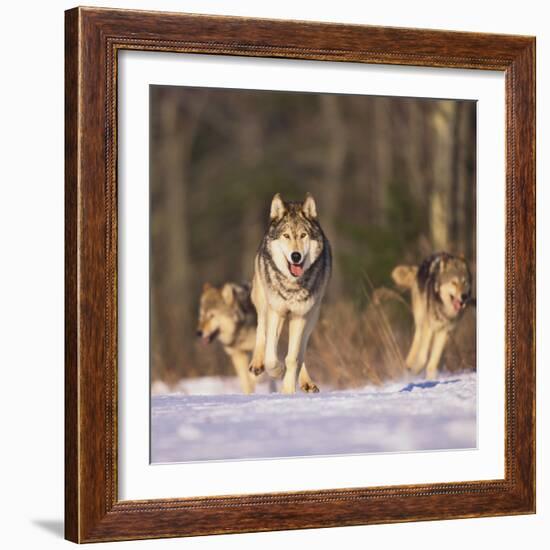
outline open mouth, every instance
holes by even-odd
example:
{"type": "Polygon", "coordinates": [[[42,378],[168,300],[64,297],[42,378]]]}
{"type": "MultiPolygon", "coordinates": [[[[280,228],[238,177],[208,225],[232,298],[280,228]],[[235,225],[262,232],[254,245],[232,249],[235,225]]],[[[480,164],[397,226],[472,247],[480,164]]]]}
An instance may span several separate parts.
{"type": "Polygon", "coordinates": [[[455,312],[458,312],[464,307],[465,303],[459,298],[452,295],[450,297],[455,312]]]}
{"type": "Polygon", "coordinates": [[[202,344],[207,345],[211,343],[217,336],[219,332],[219,330],[217,329],[215,330],[209,334],[202,334],[201,339],[202,344]]]}
{"type": "Polygon", "coordinates": [[[303,264],[304,266],[304,262],[298,264],[294,263],[288,262],[288,267],[291,274],[292,275],[297,278],[303,275],[304,269],[303,264]]]}

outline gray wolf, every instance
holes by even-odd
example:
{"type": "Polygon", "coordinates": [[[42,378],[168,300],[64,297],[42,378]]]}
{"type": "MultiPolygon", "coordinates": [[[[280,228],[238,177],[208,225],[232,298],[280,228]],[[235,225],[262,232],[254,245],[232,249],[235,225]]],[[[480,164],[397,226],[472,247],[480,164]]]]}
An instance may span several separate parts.
{"type": "Polygon", "coordinates": [[[440,252],[428,257],[418,266],[397,266],[392,273],[392,278],[398,286],[411,290],[413,315],[415,324],[415,331],[411,347],[406,360],[406,366],[418,375],[425,367],[427,380],[436,377],[441,356],[450,334],[454,329],[462,316],[465,308],[472,301],[472,277],[468,264],[464,258],[455,256],[445,252],[440,252]]]}
{"type": "Polygon", "coordinates": [[[286,202],[276,193],[271,202],[269,225],[255,257],[251,297],[257,312],[257,328],[255,345],[249,371],[257,375],[265,371],[271,378],[283,378],[282,392],[288,394],[295,393],[297,380],[303,392],[315,392],[320,391],[308,374],[304,361],[307,343],[319,316],[321,304],[330,278],[332,265],[330,244],[319,223],[315,199],[309,193],[303,202],[286,202]],[[283,363],[278,354],[278,343],[283,324],[288,318],[288,351],[283,363]]]}
{"type": "Polygon", "coordinates": [[[250,285],[242,285],[229,282],[217,288],[208,283],[203,286],[200,301],[197,334],[205,343],[210,343],[215,340],[219,341],[232,362],[239,378],[243,392],[249,394],[254,392],[256,381],[256,377],[251,374],[248,369],[251,354],[254,348],[256,328],[256,311],[250,299],[250,285]]]}

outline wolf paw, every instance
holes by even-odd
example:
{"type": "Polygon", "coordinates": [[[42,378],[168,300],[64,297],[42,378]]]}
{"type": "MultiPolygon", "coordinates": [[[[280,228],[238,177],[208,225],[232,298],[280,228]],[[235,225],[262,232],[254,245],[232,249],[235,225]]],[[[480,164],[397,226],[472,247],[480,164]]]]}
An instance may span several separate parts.
{"type": "Polygon", "coordinates": [[[259,365],[251,364],[249,367],[249,372],[256,376],[260,376],[265,370],[265,369],[263,365],[259,365]]]}
{"type": "Polygon", "coordinates": [[[411,370],[411,373],[416,375],[420,373],[423,369],[425,365],[423,363],[416,359],[415,360],[411,360],[407,359],[405,363],[405,365],[410,372],[411,370]]]}
{"type": "Polygon", "coordinates": [[[319,393],[319,390],[320,391],[318,386],[312,382],[306,382],[301,385],[301,390],[306,393],[319,393]]]}
{"type": "Polygon", "coordinates": [[[417,363],[410,368],[411,372],[415,375],[419,375],[424,369],[425,365],[422,363],[417,363]]]}

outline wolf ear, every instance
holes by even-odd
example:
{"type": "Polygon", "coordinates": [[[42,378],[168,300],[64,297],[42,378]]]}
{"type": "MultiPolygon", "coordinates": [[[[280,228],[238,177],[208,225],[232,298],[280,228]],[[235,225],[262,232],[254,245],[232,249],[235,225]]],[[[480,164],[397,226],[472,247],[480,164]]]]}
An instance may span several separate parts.
{"type": "Polygon", "coordinates": [[[209,282],[205,282],[203,285],[203,292],[204,292],[212,288],[212,286],[209,282]]]}
{"type": "Polygon", "coordinates": [[[445,267],[445,256],[441,255],[437,255],[431,264],[430,263],[429,270],[430,274],[437,273],[435,272],[441,271],[441,269],[445,267]]]}
{"type": "Polygon", "coordinates": [[[227,283],[222,287],[221,294],[223,299],[226,304],[230,306],[234,304],[235,298],[235,293],[234,289],[232,285],[228,283],[227,283]]]}
{"type": "Polygon", "coordinates": [[[306,193],[306,197],[302,205],[302,211],[307,218],[313,219],[317,219],[317,212],[316,205],[315,201],[313,197],[310,193],[306,193]]]}
{"type": "Polygon", "coordinates": [[[276,193],[272,200],[270,211],[270,219],[274,220],[282,218],[286,210],[284,203],[280,194],[276,193]]]}
{"type": "Polygon", "coordinates": [[[430,277],[433,277],[434,285],[434,289],[436,293],[439,293],[439,279],[438,274],[444,269],[445,265],[445,256],[441,255],[436,257],[436,258],[431,264],[429,268],[430,277]]]}

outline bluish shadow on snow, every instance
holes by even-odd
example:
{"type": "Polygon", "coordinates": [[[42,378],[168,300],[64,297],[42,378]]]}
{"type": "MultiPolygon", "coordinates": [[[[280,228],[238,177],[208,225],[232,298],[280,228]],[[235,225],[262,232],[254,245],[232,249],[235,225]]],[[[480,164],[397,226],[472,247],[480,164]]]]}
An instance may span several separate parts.
{"type": "Polygon", "coordinates": [[[453,379],[455,380],[433,381],[427,381],[415,383],[410,383],[398,392],[412,392],[415,388],[422,389],[429,389],[441,384],[448,384],[455,383],[460,381],[460,379],[453,379]]]}

